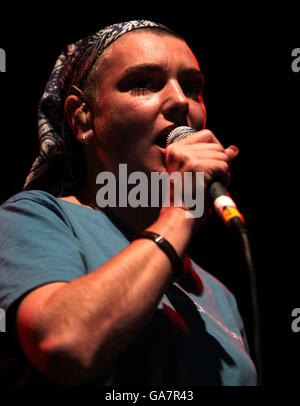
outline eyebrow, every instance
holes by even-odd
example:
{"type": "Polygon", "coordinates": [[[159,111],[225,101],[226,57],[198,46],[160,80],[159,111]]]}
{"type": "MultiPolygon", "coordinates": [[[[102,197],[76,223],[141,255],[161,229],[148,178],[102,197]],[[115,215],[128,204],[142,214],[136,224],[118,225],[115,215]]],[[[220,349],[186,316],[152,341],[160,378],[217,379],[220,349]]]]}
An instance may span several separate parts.
{"type": "Polygon", "coordinates": [[[164,69],[160,66],[155,64],[142,64],[138,65],[132,66],[126,69],[125,70],[122,74],[122,77],[126,77],[130,75],[130,76],[135,74],[136,72],[141,73],[145,71],[158,72],[163,70],[164,69]]]}
{"type": "Polygon", "coordinates": [[[180,76],[185,77],[190,77],[196,81],[200,82],[203,86],[204,85],[205,79],[204,75],[202,71],[194,68],[186,68],[188,69],[184,69],[180,74],[180,76]]]}
{"type": "MultiPolygon", "coordinates": [[[[123,73],[121,75],[121,80],[131,76],[133,76],[137,73],[140,73],[139,74],[152,72],[157,73],[165,71],[163,70],[165,69],[161,66],[156,64],[141,64],[133,66],[126,68],[123,73]]],[[[187,69],[183,69],[180,73],[180,76],[191,76],[196,80],[200,80],[198,81],[204,82],[204,76],[201,70],[199,70],[195,68],[185,68],[187,69]]]]}

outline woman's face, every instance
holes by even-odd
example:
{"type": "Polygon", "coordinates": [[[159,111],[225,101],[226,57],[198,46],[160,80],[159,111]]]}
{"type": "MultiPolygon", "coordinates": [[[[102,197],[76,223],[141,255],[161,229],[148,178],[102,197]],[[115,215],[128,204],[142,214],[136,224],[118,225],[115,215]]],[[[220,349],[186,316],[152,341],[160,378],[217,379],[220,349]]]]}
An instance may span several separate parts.
{"type": "Polygon", "coordinates": [[[96,153],[105,169],[117,173],[119,163],[127,163],[128,171],[159,172],[165,171],[164,161],[166,136],[174,128],[181,125],[187,125],[197,130],[204,129],[206,114],[202,97],[203,77],[196,60],[190,49],[183,40],[169,35],[158,35],[153,32],[137,30],[126,34],[113,43],[106,51],[105,62],[100,70],[101,80],[96,91],[96,100],[93,105],[93,122],[96,139],[96,153]]]}

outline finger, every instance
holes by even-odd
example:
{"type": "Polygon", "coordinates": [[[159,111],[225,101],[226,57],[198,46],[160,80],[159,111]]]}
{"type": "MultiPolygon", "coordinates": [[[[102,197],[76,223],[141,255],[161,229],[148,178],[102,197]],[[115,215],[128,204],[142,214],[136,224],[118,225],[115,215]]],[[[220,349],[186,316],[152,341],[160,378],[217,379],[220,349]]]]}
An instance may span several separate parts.
{"type": "Polygon", "coordinates": [[[216,136],[209,130],[205,129],[194,133],[189,134],[186,138],[183,138],[183,139],[179,141],[182,142],[186,144],[203,143],[215,143],[219,145],[221,145],[220,141],[216,138],[216,136]]]}

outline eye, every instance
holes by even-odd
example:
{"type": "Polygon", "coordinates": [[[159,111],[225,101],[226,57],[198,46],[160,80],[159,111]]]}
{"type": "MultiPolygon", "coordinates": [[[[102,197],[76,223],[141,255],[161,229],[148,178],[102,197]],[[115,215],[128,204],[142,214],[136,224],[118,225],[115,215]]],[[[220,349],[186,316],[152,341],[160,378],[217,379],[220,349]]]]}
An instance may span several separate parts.
{"type": "Polygon", "coordinates": [[[136,80],[133,86],[135,88],[150,88],[151,84],[150,80],[146,78],[142,79],[138,79],[137,82],[136,80]]]}
{"type": "Polygon", "coordinates": [[[164,84],[164,79],[162,75],[151,73],[148,75],[138,76],[133,80],[131,82],[130,88],[131,92],[135,95],[144,95],[160,91],[164,84]]]}
{"type": "Polygon", "coordinates": [[[186,82],[181,85],[183,91],[186,96],[196,101],[199,101],[199,96],[201,95],[203,88],[202,90],[202,86],[198,83],[192,82],[186,82]]]}
{"type": "Polygon", "coordinates": [[[139,78],[132,83],[131,88],[131,92],[135,94],[136,95],[143,95],[148,93],[154,90],[155,88],[154,82],[149,78],[139,78]]]}

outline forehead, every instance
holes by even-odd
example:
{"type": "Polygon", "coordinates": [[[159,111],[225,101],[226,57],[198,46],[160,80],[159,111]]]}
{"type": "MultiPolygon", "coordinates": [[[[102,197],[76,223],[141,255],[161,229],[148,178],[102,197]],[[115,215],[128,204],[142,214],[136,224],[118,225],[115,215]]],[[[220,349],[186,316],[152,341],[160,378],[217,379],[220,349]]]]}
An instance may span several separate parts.
{"type": "Polygon", "coordinates": [[[104,63],[103,65],[110,69],[121,71],[133,65],[144,64],[158,64],[166,68],[175,67],[185,69],[192,68],[199,69],[198,63],[194,55],[184,40],[163,32],[159,34],[155,32],[139,30],[135,30],[124,35],[117,40],[106,49],[101,57],[104,63]]]}

